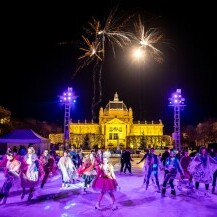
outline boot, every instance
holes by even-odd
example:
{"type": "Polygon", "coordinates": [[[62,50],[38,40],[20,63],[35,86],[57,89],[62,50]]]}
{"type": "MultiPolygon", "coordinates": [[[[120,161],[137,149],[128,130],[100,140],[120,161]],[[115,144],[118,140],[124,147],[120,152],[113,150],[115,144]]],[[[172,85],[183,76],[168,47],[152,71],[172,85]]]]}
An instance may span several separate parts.
{"type": "Polygon", "coordinates": [[[95,205],[95,209],[101,210],[102,208],[100,206],[100,202],[97,202],[95,205]]]}
{"type": "Polygon", "coordinates": [[[158,190],[156,191],[160,193],[161,191],[161,189],[159,185],[157,187],[158,190]]]}
{"type": "Polygon", "coordinates": [[[21,199],[23,199],[25,195],[25,190],[24,188],[21,195],[21,199]]]}
{"type": "Polygon", "coordinates": [[[112,210],[114,210],[118,209],[116,202],[114,202],[112,206],[112,210]]]}
{"type": "Polygon", "coordinates": [[[215,186],[213,186],[212,190],[212,194],[216,193],[215,192],[215,186]]]}
{"type": "Polygon", "coordinates": [[[175,189],[172,189],[171,192],[171,194],[175,196],[176,194],[176,193],[175,189]]]}
{"type": "Polygon", "coordinates": [[[30,192],[28,197],[28,201],[30,201],[32,199],[33,195],[33,194],[34,193],[30,192]]]}
{"type": "Polygon", "coordinates": [[[0,203],[1,201],[6,195],[4,193],[0,193],[0,203]]]}
{"type": "Polygon", "coordinates": [[[165,196],[166,190],[166,188],[162,188],[162,190],[161,195],[164,196],[165,196]]]}
{"type": "Polygon", "coordinates": [[[6,203],[8,196],[6,194],[5,197],[4,197],[2,202],[1,205],[7,204],[6,203]]]}
{"type": "Polygon", "coordinates": [[[33,196],[34,189],[30,189],[28,199],[29,202],[32,198],[33,196]]]}

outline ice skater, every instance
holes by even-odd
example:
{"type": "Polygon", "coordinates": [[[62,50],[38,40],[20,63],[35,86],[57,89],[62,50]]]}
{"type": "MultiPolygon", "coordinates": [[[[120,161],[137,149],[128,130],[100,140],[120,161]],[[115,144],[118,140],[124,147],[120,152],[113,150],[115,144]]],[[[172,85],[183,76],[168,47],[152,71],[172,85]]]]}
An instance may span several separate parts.
{"type": "Polygon", "coordinates": [[[26,155],[24,156],[23,161],[21,165],[21,186],[23,190],[21,195],[21,199],[23,199],[25,195],[26,191],[26,188],[29,188],[29,193],[28,200],[31,200],[33,196],[33,191],[34,193],[35,188],[39,183],[39,162],[36,152],[35,154],[35,150],[33,147],[29,147],[27,151],[28,151],[26,155]]]}
{"type": "Polygon", "coordinates": [[[149,153],[148,154],[146,158],[147,172],[146,186],[146,190],[147,190],[149,185],[149,181],[151,177],[151,175],[153,175],[155,179],[156,184],[159,192],[160,190],[160,188],[158,176],[160,161],[158,157],[159,156],[154,153],[155,149],[153,148],[151,148],[149,153]]]}
{"type": "Polygon", "coordinates": [[[184,177],[184,172],[182,168],[179,159],[174,155],[176,154],[174,150],[172,148],[170,151],[170,156],[166,159],[165,166],[165,170],[166,174],[163,182],[162,195],[163,196],[165,196],[167,183],[169,182],[171,189],[171,194],[175,196],[176,194],[175,188],[174,187],[174,183],[173,183],[178,171],[181,175],[183,179],[184,177]]]}
{"type": "Polygon", "coordinates": [[[51,155],[50,155],[48,150],[46,149],[45,149],[39,159],[41,175],[42,179],[41,186],[39,187],[43,188],[50,174],[53,170],[54,165],[55,161],[54,157],[51,155]]]}
{"type": "Polygon", "coordinates": [[[77,174],[77,170],[69,154],[69,152],[68,150],[64,150],[63,155],[59,160],[57,165],[61,172],[62,176],[62,186],[63,188],[68,187],[70,187],[71,182],[74,185],[77,174]]]}
{"type": "Polygon", "coordinates": [[[20,183],[20,170],[21,162],[16,159],[13,151],[9,150],[6,154],[7,160],[6,164],[5,177],[6,178],[1,189],[0,194],[0,201],[3,200],[2,204],[5,204],[9,195],[9,192],[11,189],[15,184],[16,183],[20,183]]]}
{"type": "Polygon", "coordinates": [[[96,175],[96,165],[98,164],[95,158],[95,153],[90,153],[92,154],[89,154],[84,157],[82,165],[78,168],[78,174],[83,178],[84,182],[84,192],[87,192],[87,188],[89,188],[91,183],[95,177],[96,175]]]}
{"type": "Polygon", "coordinates": [[[180,163],[184,172],[184,175],[187,181],[187,183],[181,179],[179,181],[178,189],[181,190],[182,190],[182,187],[183,183],[187,187],[192,189],[194,187],[193,184],[193,179],[192,175],[189,170],[189,168],[188,170],[191,160],[191,156],[190,158],[188,150],[184,150],[184,153],[180,160],[180,163]]]}
{"type": "Polygon", "coordinates": [[[191,162],[189,166],[189,169],[192,173],[193,178],[195,182],[196,195],[197,194],[198,194],[199,185],[200,183],[204,183],[206,192],[205,191],[205,196],[209,196],[208,190],[209,192],[209,186],[212,182],[213,174],[215,169],[217,169],[217,161],[213,158],[210,155],[207,151],[206,147],[202,146],[201,148],[200,146],[199,152],[194,158],[191,162]]]}
{"type": "Polygon", "coordinates": [[[115,174],[113,169],[113,165],[108,162],[108,158],[106,157],[103,158],[103,163],[99,165],[97,169],[97,173],[96,177],[93,181],[92,186],[93,189],[100,192],[97,202],[95,205],[95,208],[100,210],[101,209],[102,209],[100,205],[101,202],[105,193],[108,193],[110,196],[112,200],[112,210],[116,210],[118,208],[116,203],[116,199],[114,193],[117,189],[118,184],[117,183],[115,174]]]}

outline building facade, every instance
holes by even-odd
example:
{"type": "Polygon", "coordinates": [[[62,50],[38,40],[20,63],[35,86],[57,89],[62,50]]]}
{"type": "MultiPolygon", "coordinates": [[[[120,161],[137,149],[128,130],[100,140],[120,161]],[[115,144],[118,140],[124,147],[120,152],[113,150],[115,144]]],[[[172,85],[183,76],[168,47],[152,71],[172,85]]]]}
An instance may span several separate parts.
{"type": "MultiPolygon", "coordinates": [[[[115,93],[113,100],[108,102],[108,103],[104,109],[101,106],[99,113],[99,123],[87,123],[86,121],[83,123],[70,123],[70,144],[75,146],[77,148],[84,147],[93,148],[95,147],[107,149],[117,149],[129,147],[133,149],[152,147],[160,147],[164,146],[162,141],[163,137],[163,124],[161,120],[157,122],[152,121],[150,122],[145,121],[144,123],[138,121],[137,123],[133,122],[133,113],[132,108],[128,109],[123,101],[120,101],[117,93],[115,93]]],[[[63,134],[50,134],[49,137],[51,143],[55,144],[59,143],[63,143],[63,134]]]]}
{"type": "Polygon", "coordinates": [[[9,110],[5,108],[0,106],[0,135],[1,135],[10,131],[11,121],[11,111],[9,111],[9,110]]]}

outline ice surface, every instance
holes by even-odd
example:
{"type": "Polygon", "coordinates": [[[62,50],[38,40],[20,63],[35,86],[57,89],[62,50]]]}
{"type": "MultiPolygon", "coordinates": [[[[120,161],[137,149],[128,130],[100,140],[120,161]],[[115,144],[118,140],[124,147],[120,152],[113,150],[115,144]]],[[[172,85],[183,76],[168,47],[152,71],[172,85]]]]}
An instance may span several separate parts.
{"type": "MultiPolygon", "coordinates": [[[[108,217],[160,217],[212,217],[217,216],[217,194],[211,194],[211,185],[210,188],[210,197],[204,197],[205,188],[204,184],[200,184],[199,195],[194,194],[188,189],[183,187],[181,192],[176,188],[177,194],[175,198],[171,196],[169,187],[167,190],[166,197],[161,197],[161,194],[157,192],[154,183],[150,182],[149,190],[145,190],[145,186],[143,186],[143,163],[135,164],[140,160],[135,158],[132,164],[132,169],[133,175],[125,174],[120,175],[119,170],[120,166],[117,158],[112,160],[120,189],[115,193],[118,209],[114,211],[111,209],[112,203],[109,195],[105,195],[101,203],[103,210],[95,210],[95,204],[99,193],[94,191],[90,188],[86,194],[83,190],[83,182],[79,182],[66,189],[61,189],[61,179],[60,175],[50,178],[43,189],[37,187],[34,196],[30,202],[27,201],[28,193],[23,200],[20,199],[21,189],[12,189],[12,190],[6,204],[0,206],[0,217],[84,217],[108,217]]],[[[2,185],[4,178],[2,171],[0,174],[0,184],[2,185]]],[[[163,177],[163,172],[160,173],[160,183],[162,183],[163,177]]]]}

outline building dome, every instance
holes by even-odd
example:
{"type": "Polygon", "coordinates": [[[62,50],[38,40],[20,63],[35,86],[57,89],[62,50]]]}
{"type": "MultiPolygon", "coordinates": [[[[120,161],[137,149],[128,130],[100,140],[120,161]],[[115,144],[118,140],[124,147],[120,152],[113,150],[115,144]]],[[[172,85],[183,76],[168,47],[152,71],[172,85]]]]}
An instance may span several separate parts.
{"type": "Polygon", "coordinates": [[[117,110],[124,111],[128,111],[127,107],[126,106],[123,102],[124,101],[119,101],[119,100],[118,96],[117,91],[114,96],[114,100],[113,101],[109,101],[109,102],[106,106],[104,111],[106,111],[104,112],[114,110],[119,111],[117,110]]]}

